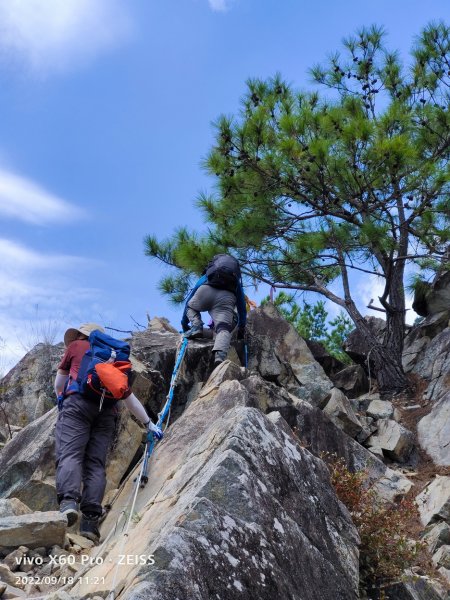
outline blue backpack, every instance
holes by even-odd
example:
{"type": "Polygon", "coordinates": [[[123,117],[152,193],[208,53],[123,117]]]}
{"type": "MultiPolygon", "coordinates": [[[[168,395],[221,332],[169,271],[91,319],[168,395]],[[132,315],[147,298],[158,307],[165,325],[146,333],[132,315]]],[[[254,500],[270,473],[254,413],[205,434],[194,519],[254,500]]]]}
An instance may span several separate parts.
{"type": "Polygon", "coordinates": [[[69,380],[65,395],[77,392],[82,394],[89,399],[100,401],[100,408],[104,399],[117,401],[121,397],[127,397],[130,392],[130,381],[132,365],[129,361],[130,347],[128,343],[116,339],[98,330],[93,330],[89,336],[90,349],[86,351],[81,363],[77,380],[69,380]],[[99,373],[96,368],[98,364],[101,368],[106,364],[111,365],[117,373],[125,376],[125,383],[122,394],[118,395],[116,391],[111,391],[100,378],[99,373]]]}

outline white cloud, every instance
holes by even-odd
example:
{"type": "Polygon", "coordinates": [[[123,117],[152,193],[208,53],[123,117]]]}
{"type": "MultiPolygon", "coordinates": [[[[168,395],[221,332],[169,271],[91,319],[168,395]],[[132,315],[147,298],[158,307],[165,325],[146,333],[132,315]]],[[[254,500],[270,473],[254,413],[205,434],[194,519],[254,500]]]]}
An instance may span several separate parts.
{"type": "MultiPolygon", "coordinates": [[[[382,308],[378,298],[383,295],[384,287],[384,279],[373,275],[367,275],[357,284],[356,291],[356,297],[359,307],[363,314],[374,316],[385,319],[385,315],[378,311],[367,309],[367,307],[373,298],[372,306],[382,308]]],[[[406,324],[413,324],[417,316],[417,315],[412,309],[413,298],[407,293],[405,306],[407,310],[406,315],[406,324]]]]}
{"type": "Polygon", "coordinates": [[[83,210],[52,194],[37,184],[25,178],[0,168],[0,216],[19,219],[32,224],[43,224],[75,219],[83,216],[83,210]]]}
{"type": "Polygon", "coordinates": [[[13,241],[4,238],[0,238],[0,255],[2,258],[2,264],[0,267],[0,277],[3,271],[10,271],[16,273],[18,269],[27,270],[34,270],[37,268],[44,270],[59,269],[57,268],[68,269],[76,265],[94,262],[90,259],[67,255],[55,255],[39,253],[13,241]]]}
{"type": "Polygon", "coordinates": [[[210,6],[212,10],[219,12],[226,12],[230,8],[232,0],[208,0],[210,6]]]}
{"type": "Polygon", "coordinates": [[[97,288],[84,287],[77,282],[79,273],[99,266],[99,261],[75,256],[42,253],[11,240],[0,238],[0,255],[2,259],[0,263],[0,373],[9,369],[35,344],[44,340],[50,330],[55,334],[55,342],[60,341],[65,329],[75,323],[92,320],[92,315],[98,315],[96,307],[101,294],[97,288]]]}
{"type": "Polygon", "coordinates": [[[42,74],[52,71],[62,71],[87,62],[99,54],[122,42],[131,32],[131,20],[124,3],[120,0],[2,0],[0,4],[0,56],[6,63],[22,63],[33,71],[42,74]]]}

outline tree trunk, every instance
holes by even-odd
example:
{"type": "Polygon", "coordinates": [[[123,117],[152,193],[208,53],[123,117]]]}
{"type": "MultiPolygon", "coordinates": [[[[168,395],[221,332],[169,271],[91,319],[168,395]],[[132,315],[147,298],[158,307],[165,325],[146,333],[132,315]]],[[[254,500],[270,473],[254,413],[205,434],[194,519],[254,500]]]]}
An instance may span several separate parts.
{"type": "Polygon", "coordinates": [[[396,314],[390,318],[388,317],[386,333],[383,342],[376,337],[366,321],[359,312],[350,305],[347,309],[357,328],[364,337],[366,342],[369,362],[374,371],[371,375],[375,376],[377,380],[380,395],[385,397],[408,389],[408,382],[402,366],[403,332],[404,334],[403,318],[396,314]]]}
{"type": "Polygon", "coordinates": [[[377,345],[372,348],[370,359],[373,359],[375,374],[377,380],[380,396],[383,397],[404,391],[408,388],[408,381],[402,367],[401,355],[397,356],[385,346],[377,345]]]}

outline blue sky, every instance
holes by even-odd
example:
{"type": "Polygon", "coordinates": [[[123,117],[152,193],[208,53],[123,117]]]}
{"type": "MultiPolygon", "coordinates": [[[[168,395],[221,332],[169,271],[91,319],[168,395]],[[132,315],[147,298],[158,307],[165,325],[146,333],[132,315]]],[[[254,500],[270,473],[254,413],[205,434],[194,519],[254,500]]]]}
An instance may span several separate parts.
{"type": "MultiPolygon", "coordinates": [[[[211,124],[221,113],[236,113],[248,77],[267,77],[279,72],[297,88],[312,88],[307,69],[339,47],[342,39],[363,25],[377,23],[388,29],[390,45],[406,56],[415,35],[431,20],[449,18],[449,0],[378,0],[374,2],[323,0],[314,3],[295,0],[5,0],[0,3],[0,334],[0,370],[12,365],[40,338],[53,335],[59,342],[66,327],[93,320],[123,330],[134,329],[134,321],[145,325],[146,314],[166,316],[178,326],[181,309],[174,309],[156,288],[164,269],[143,255],[143,237],[150,232],[166,238],[180,225],[201,229],[201,215],[193,205],[198,192],[212,185],[199,166],[213,140],[211,124]]],[[[359,301],[366,304],[376,291],[376,282],[357,283],[359,301]]]]}

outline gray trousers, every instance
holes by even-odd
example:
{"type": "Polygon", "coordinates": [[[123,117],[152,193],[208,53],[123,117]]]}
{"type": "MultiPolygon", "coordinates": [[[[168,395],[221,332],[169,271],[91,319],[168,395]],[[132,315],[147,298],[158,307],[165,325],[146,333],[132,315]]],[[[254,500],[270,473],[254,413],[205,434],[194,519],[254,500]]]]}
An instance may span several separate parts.
{"type": "Polygon", "coordinates": [[[214,328],[216,335],[213,351],[221,351],[228,352],[231,340],[231,333],[237,324],[237,317],[234,311],[236,304],[236,297],[234,293],[227,290],[220,289],[204,284],[199,287],[187,304],[187,309],[186,313],[189,320],[193,326],[199,326],[203,325],[200,312],[204,311],[208,311],[214,322],[214,328]]]}
{"type": "Polygon", "coordinates": [[[72,394],[65,399],[56,424],[55,437],[56,463],[56,487],[58,502],[64,499],[72,499],[80,503],[80,508],[83,513],[91,513],[102,514],[102,501],[106,485],[105,466],[107,453],[114,434],[118,410],[116,406],[104,407],[99,413],[99,405],[86,399],[80,394],[72,394]]]}

